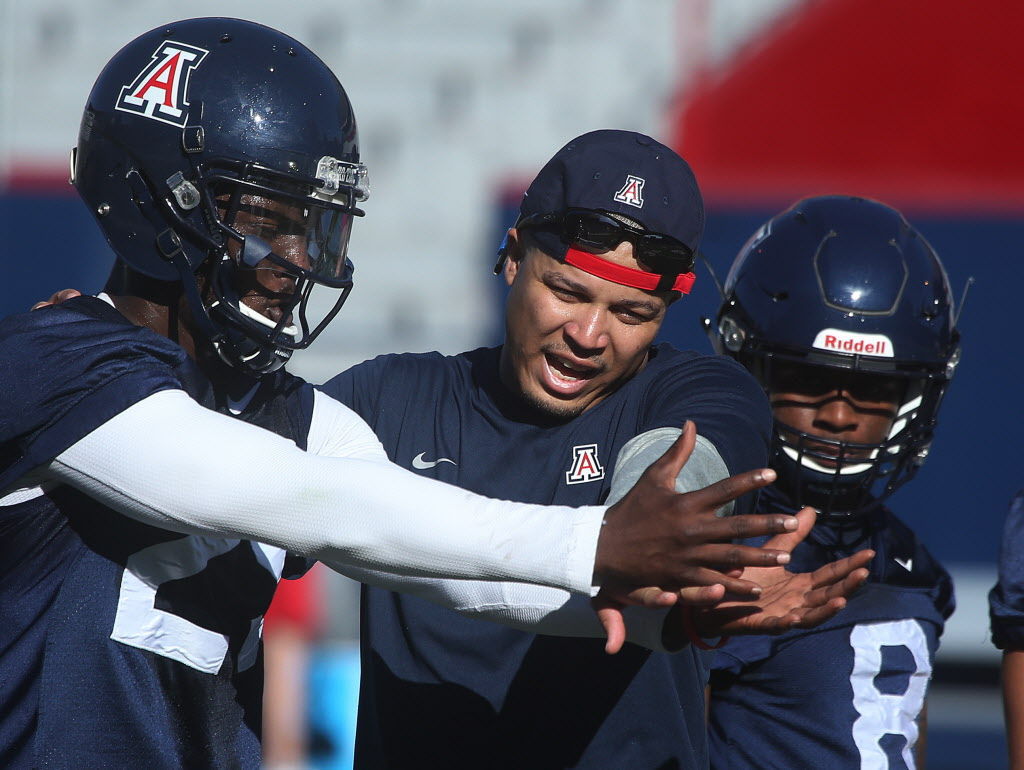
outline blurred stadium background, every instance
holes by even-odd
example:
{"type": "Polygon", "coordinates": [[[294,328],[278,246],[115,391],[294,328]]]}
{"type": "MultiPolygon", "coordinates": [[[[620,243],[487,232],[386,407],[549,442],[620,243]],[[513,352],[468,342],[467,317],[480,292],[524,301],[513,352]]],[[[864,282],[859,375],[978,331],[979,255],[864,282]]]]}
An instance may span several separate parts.
{"type": "MultiPolygon", "coordinates": [[[[1024,414],[1018,397],[1024,373],[1020,293],[1024,280],[1024,77],[1017,52],[1024,25],[1024,7],[1016,0],[916,0],[418,0],[247,2],[123,0],[0,0],[0,240],[5,254],[0,313],[17,312],[65,285],[91,292],[100,289],[111,259],[90,217],[67,184],[66,160],[91,83],[111,53],[139,33],[175,18],[203,15],[241,16],[276,27],[307,43],[335,70],[354,103],[372,186],[367,217],[355,227],[351,252],[357,266],[357,291],[317,345],[294,360],[294,371],[316,382],[376,353],[402,350],[455,352],[498,339],[501,290],[489,271],[501,232],[512,221],[522,188],[550,155],[574,135],[602,126],[640,130],[671,144],[690,160],[706,192],[709,216],[704,250],[721,279],[739,246],[766,217],[804,195],[843,191],[877,198],[903,209],[941,254],[958,294],[970,277],[975,281],[961,319],[964,359],[947,400],[932,457],[915,482],[895,496],[893,505],[955,573],[959,607],[943,639],[929,707],[929,767],[983,769],[1005,767],[996,652],[989,643],[985,594],[993,582],[1001,524],[1010,496],[1023,482],[1020,442],[1024,414]]],[[[316,647],[310,696],[313,723],[323,738],[315,767],[348,767],[356,682],[357,588],[332,574],[326,582],[326,629],[316,647]]],[[[707,350],[697,320],[716,308],[715,284],[705,270],[694,294],[671,313],[663,335],[681,346],[707,350]]]]}

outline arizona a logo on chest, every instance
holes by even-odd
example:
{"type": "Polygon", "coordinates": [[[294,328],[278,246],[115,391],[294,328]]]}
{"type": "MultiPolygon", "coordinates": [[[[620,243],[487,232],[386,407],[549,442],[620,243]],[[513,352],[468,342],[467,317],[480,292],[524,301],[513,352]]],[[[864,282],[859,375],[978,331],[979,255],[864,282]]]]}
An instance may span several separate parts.
{"type": "Polygon", "coordinates": [[[605,470],[597,455],[597,444],[575,445],[571,451],[572,455],[570,468],[566,473],[566,484],[578,484],[603,479],[605,475],[605,470]]]}
{"type": "Polygon", "coordinates": [[[162,43],[153,55],[151,60],[135,78],[131,84],[123,87],[115,107],[118,110],[132,113],[182,127],[186,125],[188,101],[187,96],[188,81],[192,70],[200,64],[209,52],[204,49],[168,40],[162,43]]]}

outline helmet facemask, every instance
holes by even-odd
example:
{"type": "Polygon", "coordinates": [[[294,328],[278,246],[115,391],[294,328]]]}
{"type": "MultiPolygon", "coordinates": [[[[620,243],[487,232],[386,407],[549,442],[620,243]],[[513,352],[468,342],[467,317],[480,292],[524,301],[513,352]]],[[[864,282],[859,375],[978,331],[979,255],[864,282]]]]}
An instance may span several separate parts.
{"type": "MultiPolygon", "coordinates": [[[[914,475],[926,457],[932,438],[938,404],[944,385],[928,379],[926,375],[916,377],[907,373],[860,373],[862,379],[876,380],[877,387],[889,393],[870,400],[894,404],[890,424],[880,441],[862,443],[830,437],[823,431],[812,432],[803,430],[774,417],[771,466],[778,471],[778,485],[785,489],[797,506],[811,505],[825,518],[847,519],[867,514],[914,475]]],[[[853,400],[844,394],[843,380],[853,369],[811,364],[797,364],[805,372],[811,369],[824,382],[831,380],[834,386],[817,401],[811,399],[800,404],[800,408],[815,409],[833,399],[845,399],[860,416],[872,412],[880,414],[888,409],[865,407],[860,399],[853,400]]],[[[769,353],[754,370],[772,399],[773,409],[786,403],[776,399],[776,393],[785,392],[787,386],[779,382],[778,370],[794,364],[769,353]]]]}
{"type": "MultiPolygon", "coordinates": [[[[335,171],[334,180],[322,178],[303,179],[252,164],[214,160],[199,170],[194,188],[202,204],[206,234],[201,234],[210,252],[202,308],[192,308],[194,314],[205,316],[204,326],[217,353],[229,364],[258,375],[276,370],[289,359],[292,351],[308,347],[340,310],[352,288],[353,265],[346,255],[353,218],[364,213],[355,205],[368,197],[365,166],[323,158],[318,169],[335,171]],[[309,319],[309,299],[317,284],[340,291],[335,303],[314,326],[309,319]],[[339,173],[348,174],[351,184],[339,185],[339,173]]],[[[178,223],[196,235],[193,225],[179,216],[178,223]]]]}

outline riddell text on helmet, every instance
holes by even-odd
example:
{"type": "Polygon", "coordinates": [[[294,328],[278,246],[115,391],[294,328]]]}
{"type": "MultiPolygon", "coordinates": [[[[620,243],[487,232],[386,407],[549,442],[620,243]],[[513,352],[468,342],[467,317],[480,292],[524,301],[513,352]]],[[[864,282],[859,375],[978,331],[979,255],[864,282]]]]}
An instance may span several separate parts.
{"type": "Polygon", "coordinates": [[[892,342],[886,335],[857,333],[828,328],[821,330],[817,335],[812,346],[818,349],[848,353],[853,353],[891,358],[894,356],[892,342]]]}

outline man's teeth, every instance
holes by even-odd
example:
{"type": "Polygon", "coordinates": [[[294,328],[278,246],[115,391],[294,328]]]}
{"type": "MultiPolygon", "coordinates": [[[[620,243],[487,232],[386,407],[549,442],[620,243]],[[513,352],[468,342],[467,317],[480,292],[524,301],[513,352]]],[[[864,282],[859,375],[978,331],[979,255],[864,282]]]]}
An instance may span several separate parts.
{"type": "Polygon", "coordinates": [[[590,373],[589,368],[571,363],[557,358],[552,358],[551,361],[553,372],[562,379],[569,381],[576,381],[580,379],[585,379],[590,373]]]}

